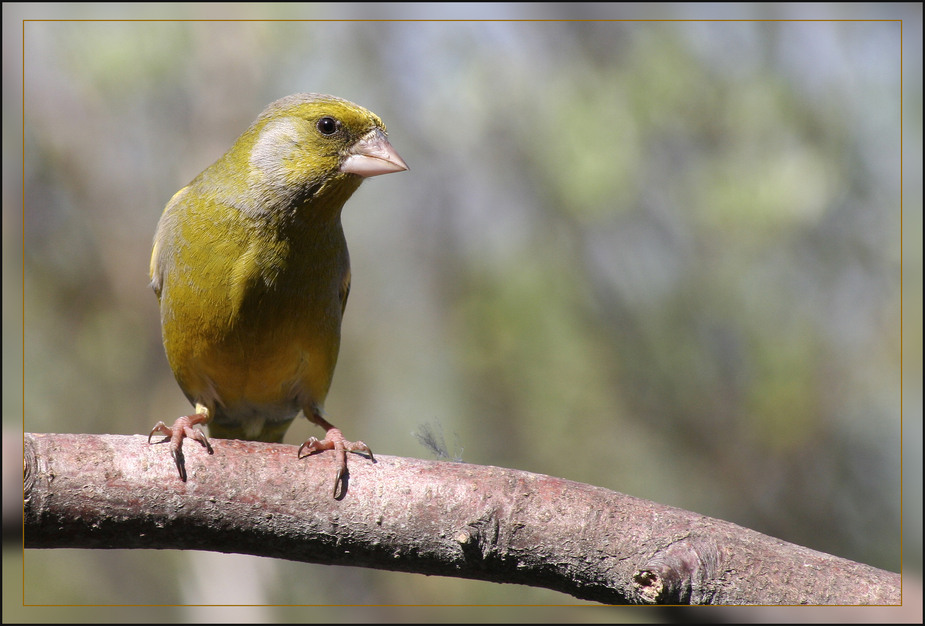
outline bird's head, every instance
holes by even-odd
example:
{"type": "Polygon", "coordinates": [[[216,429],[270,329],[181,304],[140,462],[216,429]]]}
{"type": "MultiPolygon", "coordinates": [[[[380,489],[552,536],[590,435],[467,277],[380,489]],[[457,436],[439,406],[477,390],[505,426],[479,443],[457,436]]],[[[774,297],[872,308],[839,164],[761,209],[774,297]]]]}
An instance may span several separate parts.
{"type": "Polygon", "coordinates": [[[364,178],[409,169],[388,141],[385,126],[379,117],[362,107],[337,97],[310,93],[290,95],[270,104],[224,156],[201,175],[204,186],[226,190],[233,189],[238,198],[233,204],[250,211],[261,211],[330,193],[341,205],[364,178]]]}

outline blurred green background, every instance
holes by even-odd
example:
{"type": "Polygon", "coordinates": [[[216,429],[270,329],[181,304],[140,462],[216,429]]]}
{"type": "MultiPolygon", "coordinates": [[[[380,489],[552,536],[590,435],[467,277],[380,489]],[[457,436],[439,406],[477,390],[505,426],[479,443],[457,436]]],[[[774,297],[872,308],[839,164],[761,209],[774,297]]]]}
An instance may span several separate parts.
{"type": "MultiPolygon", "coordinates": [[[[592,6],[468,7],[415,5],[393,9],[410,18],[512,17],[869,18],[905,20],[904,128],[900,130],[900,22],[539,22],[31,21],[24,23],[24,83],[17,66],[23,18],[395,18],[382,6],[241,6],[15,7],[4,6],[4,429],[20,428],[19,354],[19,280],[24,276],[24,414],[26,431],[137,434],[189,410],[163,355],[156,301],[147,278],[151,240],[161,211],[171,195],[221,155],[271,100],[299,91],[331,92],[380,114],[411,172],[365,182],[345,208],[344,224],[352,258],[353,282],[338,366],[326,409],[348,437],[361,438],[382,454],[430,458],[413,433],[426,424],[444,433],[451,457],[559,476],[718,517],[796,543],[890,570],[900,570],[900,349],[905,346],[906,554],[921,553],[921,237],[921,5],[917,5],[739,6],[720,16],[717,8],[592,6]],[[19,265],[19,171],[6,157],[19,151],[18,102],[24,84],[24,266],[19,265]],[[905,239],[905,324],[901,341],[901,231],[905,239]],[[900,138],[906,147],[904,212],[900,223],[900,138]]],[[[516,604],[582,602],[542,589],[216,554],[146,551],[26,551],[26,604],[516,604]]],[[[19,568],[20,548],[4,544],[4,605],[19,604],[21,589],[5,572],[19,568]]],[[[209,608],[119,613],[122,619],[209,619],[209,608]]],[[[587,621],[621,619],[614,609],[575,609],[548,619],[587,621]]],[[[270,607],[232,614],[250,620],[284,619],[293,613],[270,607]]],[[[321,430],[299,419],[285,438],[294,445],[321,430]]],[[[356,608],[351,619],[382,619],[379,608],[356,608]]],[[[906,557],[906,571],[921,571],[920,557],[906,557]]]]}

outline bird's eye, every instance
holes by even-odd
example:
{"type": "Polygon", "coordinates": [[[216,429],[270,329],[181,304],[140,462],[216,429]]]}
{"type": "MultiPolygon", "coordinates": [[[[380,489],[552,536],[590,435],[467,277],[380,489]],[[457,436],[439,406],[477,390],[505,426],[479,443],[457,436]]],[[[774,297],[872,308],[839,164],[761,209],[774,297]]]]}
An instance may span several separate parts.
{"type": "Polygon", "coordinates": [[[319,119],[316,125],[317,129],[324,135],[331,135],[338,131],[340,127],[340,122],[333,118],[326,116],[319,119]]]}

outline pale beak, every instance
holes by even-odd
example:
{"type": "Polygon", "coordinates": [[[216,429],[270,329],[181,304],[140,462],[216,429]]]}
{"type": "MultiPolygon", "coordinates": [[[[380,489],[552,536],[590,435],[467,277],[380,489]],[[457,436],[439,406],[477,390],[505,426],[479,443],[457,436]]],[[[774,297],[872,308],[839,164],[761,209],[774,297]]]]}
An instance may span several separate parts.
{"type": "Polygon", "coordinates": [[[388,141],[384,131],[375,128],[359,140],[350,149],[348,155],[340,167],[341,171],[356,174],[363,177],[369,177],[408,170],[409,168],[388,141]]]}

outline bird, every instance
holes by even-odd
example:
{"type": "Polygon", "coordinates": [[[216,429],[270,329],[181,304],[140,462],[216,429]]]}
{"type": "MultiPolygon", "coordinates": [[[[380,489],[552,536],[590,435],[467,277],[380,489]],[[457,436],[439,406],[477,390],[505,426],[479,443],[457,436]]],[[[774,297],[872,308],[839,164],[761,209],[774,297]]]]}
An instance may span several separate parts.
{"type": "Polygon", "coordinates": [[[351,442],[327,420],[324,407],[339,352],[342,319],[350,290],[351,278],[349,256],[341,221],[342,207],[365,178],[408,170],[408,166],[389,142],[385,125],[375,113],[342,98],[316,93],[289,94],[267,106],[224,155],[171,197],[158,221],[150,263],[150,283],[158,299],[164,349],[177,383],[195,410],[176,419],[171,426],[159,421],[149,435],[164,434],[182,481],[188,480],[181,443],[187,438],[197,441],[212,455],[214,450],[205,434],[194,426],[205,425],[211,437],[280,443],[291,422],[301,413],[326,431],[324,439],[310,438],[298,448],[297,458],[328,450],[336,451],[335,499],[344,494],[348,451],[363,454],[375,461],[371,449],[361,441],[351,442]]]}

